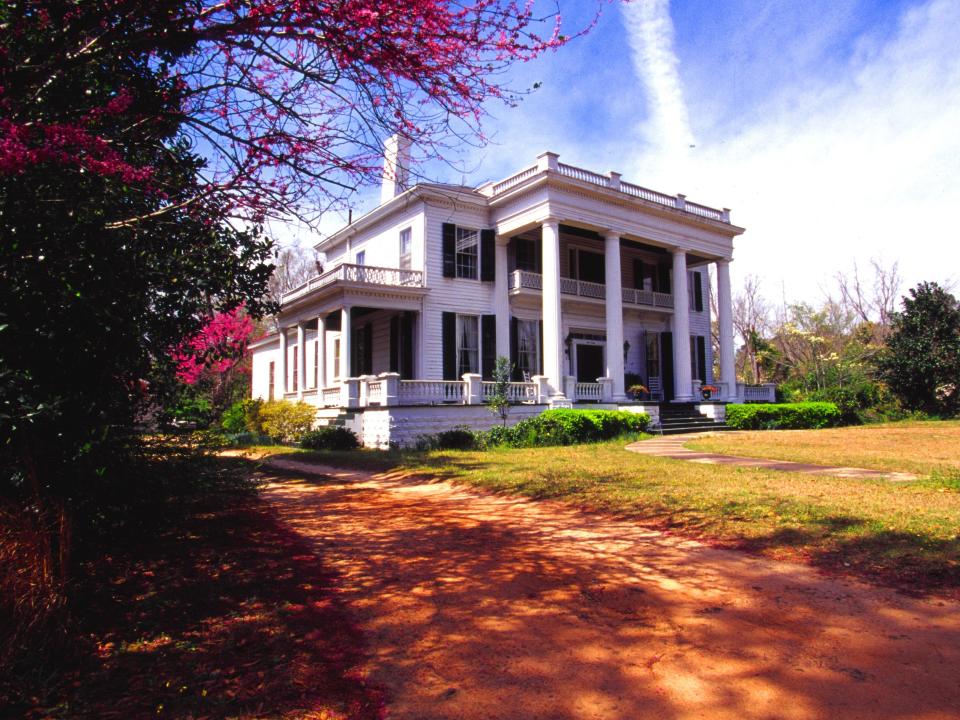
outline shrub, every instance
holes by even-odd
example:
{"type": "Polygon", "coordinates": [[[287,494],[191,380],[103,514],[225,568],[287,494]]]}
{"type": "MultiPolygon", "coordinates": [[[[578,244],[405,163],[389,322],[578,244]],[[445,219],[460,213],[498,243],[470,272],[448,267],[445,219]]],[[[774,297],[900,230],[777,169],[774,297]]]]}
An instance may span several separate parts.
{"type": "Polygon", "coordinates": [[[556,409],[546,411],[535,417],[524,420],[509,428],[499,428],[489,431],[486,435],[487,445],[503,444],[518,447],[565,445],[602,441],[631,433],[643,432],[649,424],[649,415],[620,411],[556,409]]]}
{"type": "Polygon", "coordinates": [[[237,401],[228,407],[221,416],[221,426],[225,433],[232,435],[243,433],[248,431],[244,403],[248,401],[237,401]]]}
{"type": "Polygon", "coordinates": [[[311,429],[315,420],[316,410],[314,406],[301,402],[293,402],[281,400],[262,403],[259,407],[257,416],[264,434],[282,442],[296,441],[311,429]]]}
{"type": "Polygon", "coordinates": [[[247,431],[237,433],[224,435],[225,442],[234,447],[239,447],[253,445],[266,445],[272,442],[270,437],[247,431]]]}
{"type": "Polygon", "coordinates": [[[339,451],[356,449],[359,445],[358,437],[350,429],[340,426],[333,425],[319,428],[305,433],[301,438],[300,443],[303,448],[315,450],[328,450],[339,451]]]}
{"type": "Polygon", "coordinates": [[[438,448],[445,449],[466,450],[476,448],[477,442],[474,433],[464,426],[459,426],[436,434],[436,444],[438,448]]]}
{"type": "Polygon", "coordinates": [[[737,429],[816,429],[841,425],[842,415],[835,402],[803,402],[803,403],[727,405],[726,423],[737,429]]]}

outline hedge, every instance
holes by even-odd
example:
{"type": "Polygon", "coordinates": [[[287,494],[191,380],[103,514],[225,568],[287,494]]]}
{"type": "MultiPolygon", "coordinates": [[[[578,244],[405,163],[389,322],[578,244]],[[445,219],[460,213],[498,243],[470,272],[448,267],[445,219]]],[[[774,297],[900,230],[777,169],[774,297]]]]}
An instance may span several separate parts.
{"type": "Polygon", "coordinates": [[[340,426],[327,426],[305,433],[301,438],[300,443],[303,448],[317,450],[351,450],[360,446],[356,435],[350,429],[340,426]]]}
{"type": "Polygon", "coordinates": [[[619,411],[557,409],[546,411],[536,416],[522,421],[511,427],[496,426],[483,435],[484,445],[507,445],[515,447],[527,447],[565,445],[594,442],[610,439],[623,435],[643,432],[647,428],[650,419],[648,415],[619,411]]]}
{"type": "Polygon", "coordinates": [[[740,404],[728,405],[726,411],[726,424],[733,428],[747,430],[772,429],[817,429],[841,425],[842,415],[837,405],[831,402],[803,402],[801,403],[767,404],[740,404]]]}
{"type": "Polygon", "coordinates": [[[316,418],[317,408],[307,403],[277,400],[263,403],[258,406],[257,421],[261,427],[263,433],[282,442],[297,441],[312,428],[316,418]]]}

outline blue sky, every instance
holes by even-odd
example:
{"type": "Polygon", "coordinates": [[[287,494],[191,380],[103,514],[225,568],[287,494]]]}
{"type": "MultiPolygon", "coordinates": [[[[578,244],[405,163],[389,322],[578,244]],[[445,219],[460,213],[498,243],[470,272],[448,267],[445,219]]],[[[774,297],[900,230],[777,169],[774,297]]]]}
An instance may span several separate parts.
{"type": "MultiPolygon", "coordinates": [[[[757,274],[768,298],[817,301],[832,284],[833,274],[874,258],[899,262],[907,286],[926,279],[956,284],[960,277],[960,48],[960,2],[953,0],[869,2],[865,0],[775,0],[767,2],[688,0],[635,0],[606,5],[595,31],[564,48],[513,70],[512,85],[521,88],[543,83],[516,108],[493,107],[484,128],[493,141],[484,150],[465,152],[459,170],[443,165],[423,169],[435,179],[476,183],[503,177],[528,164],[544,149],[556,151],[564,161],[599,171],[618,170],[627,180],[716,206],[732,207],[734,222],[748,228],[735,249],[734,280],[757,274]]],[[[560,3],[566,21],[576,28],[592,5],[583,1],[560,3]]],[[[363,194],[357,208],[370,207],[374,194],[363,194]]]]}

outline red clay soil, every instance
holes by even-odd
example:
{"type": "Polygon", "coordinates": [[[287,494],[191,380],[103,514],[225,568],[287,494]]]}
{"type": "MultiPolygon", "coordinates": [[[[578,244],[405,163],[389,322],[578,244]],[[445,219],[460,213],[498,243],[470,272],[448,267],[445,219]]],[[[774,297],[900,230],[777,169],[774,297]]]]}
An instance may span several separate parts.
{"type": "Polygon", "coordinates": [[[263,494],[286,525],[312,546],[338,578],[334,591],[364,633],[367,657],[362,673],[385,691],[388,718],[414,720],[503,718],[586,719],[777,718],[957,719],[960,715],[960,604],[942,598],[917,599],[852,580],[823,577],[810,567],[775,562],[670,536],[622,520],[579,512],[562,504],[483,494],[440,481],[330,470],[328,476],[308,476],[319,468],[284,460],[288,478],[273,478],[263,494]]]}

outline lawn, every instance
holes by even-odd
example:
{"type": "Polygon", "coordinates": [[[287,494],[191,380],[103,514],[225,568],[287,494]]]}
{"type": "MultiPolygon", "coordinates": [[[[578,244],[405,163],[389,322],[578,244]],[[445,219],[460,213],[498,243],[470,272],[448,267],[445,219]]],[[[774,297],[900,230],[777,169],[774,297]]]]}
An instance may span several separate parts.
{"type": "Polygon", "coordinates": [[[725,454],[832,465],[872,468],[921,474],[960,472],[960,420],[954,421],[915,421],[818,430],[755,431],[713,435],[687,444],[692,449],[725,454]]]}
{"type": "MultiPolygon", "coordinates": [[[[625,451],[621,441],[600,444],[557,448],[474,451],[311,453],[302,455],[326,463],[373,471],[389,470],[437,477],[494,491],[563,501],[588,509],[606,511],[674,532],[783,559],[799,559],[902,587],[956,591],[960,586],[960,475],[944,472],[910,483],[894,483],[884,480],[845,479],[756,469],[708,465],[633,454],[625,451]]],[[[957,424],[947,424],[944,432],[960,431],[957,424]]],[[[836,431],[858,435],[862,427],[836,431]]]]}

